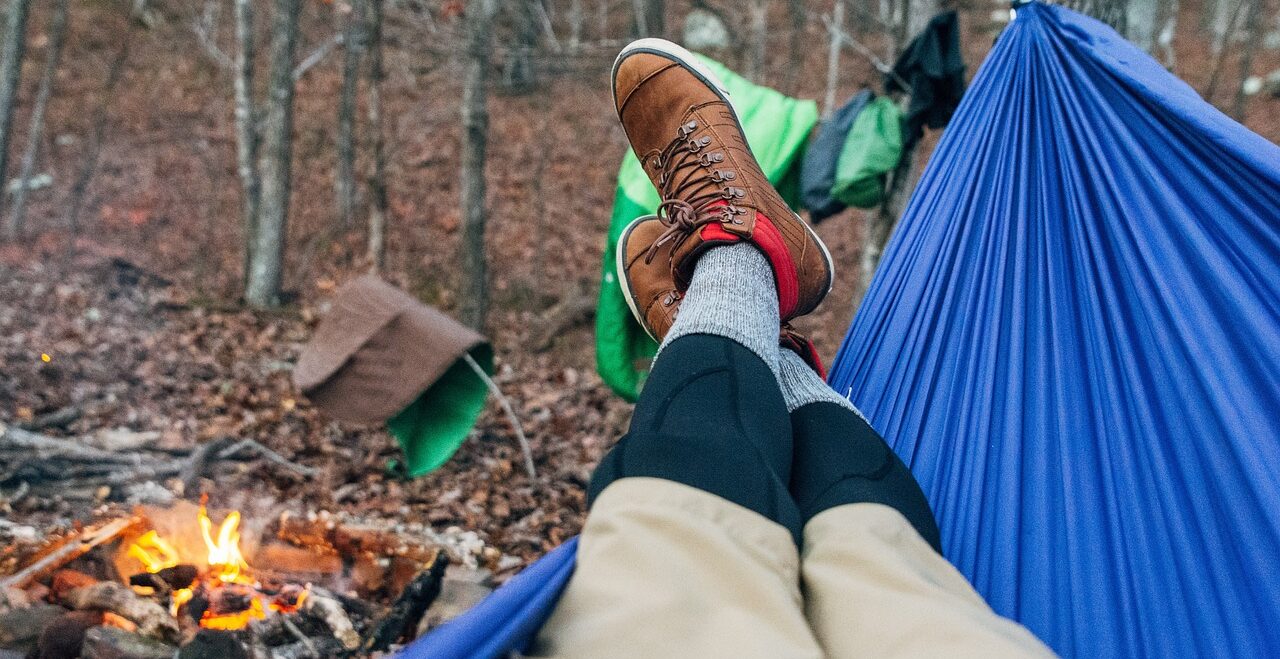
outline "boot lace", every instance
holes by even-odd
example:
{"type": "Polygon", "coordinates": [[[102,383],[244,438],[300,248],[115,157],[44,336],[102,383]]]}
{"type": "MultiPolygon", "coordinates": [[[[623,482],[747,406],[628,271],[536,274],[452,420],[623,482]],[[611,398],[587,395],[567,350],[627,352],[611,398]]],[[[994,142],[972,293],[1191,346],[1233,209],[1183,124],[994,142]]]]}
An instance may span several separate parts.
{"type": "Polygon", "coordinates": [[[663,149],[653,154],[649,162],[659,173],[657,183],[662,200],[657,211],[658,218],[667,228],[649,248],[645,258],[646,265],[651,263],[657,252],[664,245],[672,241],[674,251],[704,225],[715,222],[744,223],[739,216],[747,214],[747,210],[734,205],[734,201],[746,196],[745,190],[729,185],[737,177],[734,171],[716,167],[726,159],[722,152],[711,152],[707,150],[713,140],[710,136],[692,137],[699,127],[699,123],[695,120],[684,124],[678,128],[676,137],[663,149]]]}

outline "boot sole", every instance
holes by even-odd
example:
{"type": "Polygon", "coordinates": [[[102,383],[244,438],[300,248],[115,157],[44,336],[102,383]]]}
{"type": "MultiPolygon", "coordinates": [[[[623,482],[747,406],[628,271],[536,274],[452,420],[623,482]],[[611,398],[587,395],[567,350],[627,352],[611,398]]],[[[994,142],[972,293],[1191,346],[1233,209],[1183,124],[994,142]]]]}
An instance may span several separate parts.
{"type": "Polygon", "coordinates": [[[615,273],[630,311],[637,322],[644,330],[648,336],[656,342],[660,342],[659,338],[654,335],[637,306],[632,285],[626,268],[625,246],[633,229],[642,222],[652,219],[657,219],[657,215],[645,215],[635,219],[625,228],[620,236],[615,249],[615,273]]]}
{"type": "MultiPolygon", "coordinates": [[[[673,61],[692,74],[705,84],[724,101],[729,108],[740,133],[745,137],[746,133],[729,93],[717,76],[698,59],[693,53],[675,43],[660,38],[643,38],[634,41],[624,47],[616,58],[611,70],[611,91],[613,98],[617,99],[616,88],[616,76],[617,68],[625,58],[633,54],[646,53],[657,55],[673,61]]],[[[820,248],[828,268],[828,279],[825,292],[807,313],[815,309],[830,292],[834,285],[835,269],[834,262],[828,248],[812,228],[797,214],[793,212],[794,220],[803,227],[812,241],[820,248]]],[[[759,162],[748,141],[744,139],[753,159],[759,162]]]]}

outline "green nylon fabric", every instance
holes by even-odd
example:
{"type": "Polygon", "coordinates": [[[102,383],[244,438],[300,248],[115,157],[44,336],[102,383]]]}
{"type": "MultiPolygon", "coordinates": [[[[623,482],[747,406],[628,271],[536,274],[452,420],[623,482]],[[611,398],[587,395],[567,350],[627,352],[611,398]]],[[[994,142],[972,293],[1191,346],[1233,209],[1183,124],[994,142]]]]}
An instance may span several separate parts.
{"type": "Polygon", "coordinates": [[[870,102],[858,116],[847,137],[839,158],[831,196],[850,206],[860,208],[872,208],[882,203],[885,193],[885,178],[897,165],[902,156],[903,144],[903,113],[896,103],[886,96],[881,96],[870,102]]]}
{"type": "MultiPolygon", "coordinates": [[[[403,449],[405,466],[410,477],[417,477],[437,469],[450,459],[470,432],[484,406],[488,393],[488,386],[463,359],[458,359],[437,381],[404,410],[388,421],[388,428],[403,449]]],[[[468,353],[489,374],[493,374],[493,350],[488,344],[480,344],[468,353]]]]}
{"type": "MultiPolygon", "coordinates": [[[[602,276],[596,319],[596,343],[597,369],[603,380],[619,395],[631,401],[636,399],[657,347],[630,313],[615,273],[615,254],[617,242],[624,228],[636,218],[656,211],[660,198],[633,152],[628,149],[621,164],[603,261],[602,276]]],[[[747,140],[763,171],[793,207],[798,207],[798,170],[810,133],[818,121],[818,108],[814,101],[791,98],[777,91],[754,84],[710,58],[697,55],[723,82],[744,128],[747,140]]]]}

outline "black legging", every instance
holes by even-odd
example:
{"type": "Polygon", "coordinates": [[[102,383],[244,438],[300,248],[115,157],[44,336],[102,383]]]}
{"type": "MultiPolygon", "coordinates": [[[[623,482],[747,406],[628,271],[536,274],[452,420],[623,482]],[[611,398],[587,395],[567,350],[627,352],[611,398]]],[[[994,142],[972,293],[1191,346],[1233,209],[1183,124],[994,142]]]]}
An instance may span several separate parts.
{"type": "Polygon", "coordinates": [[[939,546],[937,528],[925,497],[907,469],[875,431],[850,410],[833,403],[811,403],[789,415],[775,375],[756,354],[728,338],[710,335],[692,335],[678,338],[662,350],[638,400],[629,431],[603,459],[593,475],[589,490],[590,502],[613,481],[627,477],[653,477],[674,481],[709,492],[763,515],[787,528],[799,544],[804,523],[820,512],[839,505],[862,502],[882,503],[898,509],[936,550],[939,546]]]}

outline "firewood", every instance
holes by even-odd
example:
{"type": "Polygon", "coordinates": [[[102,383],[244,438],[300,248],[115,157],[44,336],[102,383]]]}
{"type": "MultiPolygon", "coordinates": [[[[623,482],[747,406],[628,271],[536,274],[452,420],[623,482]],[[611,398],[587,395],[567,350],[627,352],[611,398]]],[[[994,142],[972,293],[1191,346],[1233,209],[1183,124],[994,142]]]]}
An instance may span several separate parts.
{"type": "Polygon", "coordinates": [[[437,536],[428,528],[417,530],[386,522],[354,520],[336,516],[301,517],[284,513],[279,519],[277,537],[290,544],[338,556],[352,558],[360,556],[377,557],[400,556],[423,565],[430,563],[442,544],[437,536]]]}
{"type": "Polygon", "coordinates": [[[353,650],[360,647],[360,637],[355,630],[353,625],[344,608],[336,596],[321,588],[312,586],[309,590],[308,596],[304,600],[301,611],[323,622],[343,647],[348,650],[353,650]]]}
{"type": "Polygon", "coordinates": [[[344,649],[340,643],[333,639],[321,637],[311,639],[310,644],[300,641],[272,648],[270,652],[271,659],[322,659],[342,655],[344,649]]]}
{"type": "Polygon", "coordinates": [[[29,431],[37,431],[47,428],[62,428],[79,419],[83,412],[82,406],[77,405],[70,405],[36,417],[32,420],[21,425],[22,429],[29,431]]]}
{"type": "Polygon", "coordinates": [[[373,625],[361,646],[362,651],[367,653],[388,651],[391,644],[408,636],[415,632],[420,620],[441,591],[443,578],[450,559],[441,551],[429,568],[425,570],[412,582],[407,586],[386,614],[373,625]]]}
{"type": "Polygon", "coordinates": [[[10,588],[20,588],[49,571],[56,569],[100,545],[113,540],[141,521],[135,517],[115,520],[92,530],[87,530],[77,538],[67,542],[27,567],[0,581],[0,592],[10,588]]]}
{"type": "Polygon", "coordinates": [[[168,584],[171,588],[178,589],[190,587],[196,579],[198,575],[198,567],[188,564],[180,564],[174,566],[162,569],[155,575],[168,584]]]}
{"type": "Polygon", "coordinates": [[[139,626],[139,632],[144,635],[176,643],[180,636],[178,622],[164,607],[152,600],[138,596],[130,588],[118,583],[107,581],[71,591],[66,595],[66,602],[77,609],[92,609],[109,611],[131,620],[139,626]]]}
{"type": "Polygon", "coordinates": [[[51,580],[50,587],[55,600],[61,601],[64,596],[72,590],[92,585],[100,580],[81,571],[63,568],[54,572],[51,580]]]}

